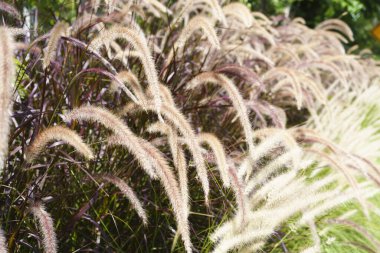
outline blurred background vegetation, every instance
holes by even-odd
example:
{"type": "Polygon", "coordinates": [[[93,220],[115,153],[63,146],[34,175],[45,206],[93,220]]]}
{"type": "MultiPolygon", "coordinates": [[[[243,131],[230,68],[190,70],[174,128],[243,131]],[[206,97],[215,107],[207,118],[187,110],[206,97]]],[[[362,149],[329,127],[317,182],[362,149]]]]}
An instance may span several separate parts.
{"type": "MultiPolygon", "coordinates": [[[[339,18],[345,21],[353,30],[355,37],[355,43],[348,46],[357,44],[361,49],[368,48],[372,50],[376,55],[380,57],[380,41],[375,38],[372,34],[373,28],[380,23],[380,2],[377,0],[242,0],[246,3],[255,11],[259,11],[269,15],[280,15],[285,12],[291,17],[303,17],[309,26],[313,27],[317,24],[326,19],[335,18],[339,18]]],[[[25,16],[32,16],[31,24],[34,24],[35,17],[38,16],[38,24],[34,29],[43,30],[51,28],[56,20],[64,20],[70,22],[76,15],[78,7],[81,1],[77,0],[8,0],[7,2],[11,3],[19,8],[20,12],[25,16]]]]}
{"type": "Polygon", "coordinates": [[[369,48],[380,57],[380,41],[373,37],[372,32],[373,28],[380,23],[380,1],[376,0],[245,0],[251,7],[254,10],[260,11],[268,15],[273,15],[288,12],[290,17],[300,17],[304,18],[308,26],[314,27],[317,24],[324,20],[332,18],[338,18],[343,20],[350,26],[354,33],[355,40],[355,44],[358,44],[360,48],[369,48]]]}

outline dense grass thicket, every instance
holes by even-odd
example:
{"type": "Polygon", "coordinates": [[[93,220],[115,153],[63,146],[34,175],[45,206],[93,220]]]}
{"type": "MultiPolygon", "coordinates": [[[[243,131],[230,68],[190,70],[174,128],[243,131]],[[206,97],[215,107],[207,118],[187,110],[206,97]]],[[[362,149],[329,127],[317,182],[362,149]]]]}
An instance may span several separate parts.
{"type": "Polygon", "coordinates": [[[348,48],[344,45],[355,40],[349,26],[337,19],[326,20],[313,29],[307,27],[303,18],[290,19],[285,16],[268,17],[262,13],[252,11],[242,3],[212,0],[173,1],[144,0],[140,1],[109,0],[104,2],[91,0],[79,3],[77,19],[69,24],[61,20],[43,35],[27,29],[27,20],[11,5],[0,1],[0,9],[5,24],[0,29],[0,166],[1,170],[0,201],[0,252],[293,252],[377,252],[380,248],[380,167],[380,64],[372,58],[369,50],[360,51],[355,47],[348,48]]]}

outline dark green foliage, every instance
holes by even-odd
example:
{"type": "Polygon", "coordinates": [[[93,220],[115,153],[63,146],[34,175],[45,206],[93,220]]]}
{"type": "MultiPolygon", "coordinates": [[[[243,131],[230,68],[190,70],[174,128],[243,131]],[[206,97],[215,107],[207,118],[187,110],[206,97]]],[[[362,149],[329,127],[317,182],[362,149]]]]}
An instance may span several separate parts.
{"type": "Polygon", "coordinates": [[[290,11],[290,16],[295,17],[303,17],[306,21],[307,25],[313,27],[324,20],[332,18],[339,18],[346,22],[350,26],[354,33],[355,41],[361,48],[370,48],[375,54],[380,54],[380,42],[373,37],[371,31],[376,25],[380,23],[380,5],[378,1],[370,0],[246,0],[251,5],[253,10],[273,15],[282,13],[288,7],[290,11]]]}

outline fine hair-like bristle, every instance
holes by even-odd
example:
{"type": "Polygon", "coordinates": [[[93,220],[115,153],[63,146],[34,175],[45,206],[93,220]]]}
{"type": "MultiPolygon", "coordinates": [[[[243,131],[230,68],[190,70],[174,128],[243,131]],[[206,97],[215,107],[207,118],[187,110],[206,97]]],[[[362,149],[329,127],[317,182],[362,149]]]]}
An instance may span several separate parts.
{"type": "Polygon", "coordinates": [[[243,23],[245,27],[251,27],[254,21],[254,18],[247,6],[245,4],[238,2],[234,2],[227,5],[226,5],[222,8],[223,12],[227,17],[231,16],[243,23]]]}
{"type": "Polygon", "coordinates": [[[175,44],[175,48],[179,51],[181,51],[185,45],[186,41],[189,39],[193,32],[197,30],[198,29],[202,29],[203,33],[205,34],[211,45],[217,49],[221,47],[220,46],[219,40],[215,31],[212,24],[208,18],[203,16],[197,16],[193,18],[189,21],[189,22],[183,29],[178,39],[175,44]]]}

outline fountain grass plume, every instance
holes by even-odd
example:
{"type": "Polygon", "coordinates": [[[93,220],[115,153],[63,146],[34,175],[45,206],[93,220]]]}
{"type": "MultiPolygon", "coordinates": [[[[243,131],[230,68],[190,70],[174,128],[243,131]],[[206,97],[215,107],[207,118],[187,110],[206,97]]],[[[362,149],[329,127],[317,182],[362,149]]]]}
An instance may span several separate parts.
{"type": "MultiPolygon", "coordinates": [[[[140,143],[141,146],[146,150],[147,154],[152,160],[152,164],[154,167],[158,177],[162,183],[164,187],[168,197],[174,210],[175,217],[177,221],[179,231],[182,236],[185,246],[187,252],[190,253],[192,252],[192,243],[191,243],[189,227],[187,218],[188,212],[185,207],[180,194],[180,189],[174,175],[167,162],[163,156],[153,145],[146,141],[140,143]]],[[[124,146],[128,148],[129,144],[128,145],[129,140],[122,135],[116,135],[108,140],[110,142],[119,145],[124,146]]]]}
{"type": "Polygon", "coordinates": [[[145,72],[146,77],[149,84],[153,92],[153,96],[155,105],[155,109],[160,119],[161,119],[161,115],[160,111],[162,102],[159,87],[159,82],[156,68],[146,39],[143,33],[134,28],[123,27],[115,25],[108,29],[103,31],[93,40],[89,46],[91,49],[97,52],[99,51],[101,47],[117,39],[124,39],[130,43],[140,54],[140,59],[145,72]]]}
{"type": "Polygon", "coordinates": [[[168,124],[160,122],[157,122],[150,125],[147,130],[152,133],[157,132],[166,135],[173,158],[173,162],[175,167],[178,171],[179,183],[182,197],[185,207],[188,212],[190,211],[189,196],[188,184],[187,171],[187,166],[185,154],[183,149],[182,149],[180,140],[179,140],[177,131],[173,127],[168,124]]]}
{"type": "Polygon", "coordinates": [[[43,239],[43,245],[45,253],[56,253],[58,250],[57,240],[53,220],[48,212],[46,212],[45,207],[40,203],[35,203],[30,208],[31,212],[35,218],[38,222],[40,231],[42,235],[43,239]]]}
{"type": "Polygon", "coordinates": [[[82,121],[88,120],[98,122],[114,132],[117,136],[121,136],[125,142],[128,149],[136,158],[139,162],[141,166],[150,177],[156,178],[156,174],[152,163],[153,158],[150,157],[145,149],[141,144],[146,141],[138,137],[124,124],[122,120],[111,112],[103,108],[89,105],[77,108],[66,114],[64,116],[65,121],[77,120],[82,121]]]}
{"type": "Polygon", "coordinates": [[[230,180],[228,171],[228,167],[226,155],[223,144],[220,141],[216,136],[210,133],[206,133],[205,132],[198,134],[199,143],[203,143],[208,145],[211,149],[215,157],[217,167],[220,173],[223,183],[223,184],[227,189],[230,185],[230,180]]]}
{"type": "Polygon", "coordinates": [[[226,5],[222,8],[223,12],[226,17],[231,16],[240,21],[246,28],[251,27],[254,21],[254,17],[249,9],[245,4],[237,2],[234,2],[227,5],[226,5]]]}
{"type": "Polygon", "coordinates": [[[170,50],[169,54],[166,59],[164,69],[168,66],[173,59],[175,51],[178,55],[182,55],[182,52],[185,46],[187,40],[192,36],[194,32],[200,29],[206,37],[211,46],[216,49],[220,49],[220,43],[212,21],[206,17],[201,15],[197,15],[190,20],[188,24],[185,25],[180,34],[174,45],[172,50],[170,50]]]}
{"type": "Polygon", "coordinates": [[[32,162],[43,150],[48,143],[52,141],[63,141],[68,144],[74,147],[76,151],[85,157],[90,160],[94,158],[93,152],[89,146],[83,142],[82,138],[75,132],[67,127],[59,126],[54,126],[45,129],[37,135],[36,139],[31,143],[27,150],[26,159],[28,162],[32,162]]]}
{"type": "MultiPolygon", "coordinates": [[[[209,202],[209,183],[205,164],[204,159],[201,153],[201,148],[193,129],[185,117],[175,106],[167,104],[163,104],[161,112],[165,119],[177,129],[179,133],[183,136],[184,140],[190,151],[193,157],[198,176],[202,186],[205,196],[205,201],[208,206],[209,202]]],[[[137,110],[144,110],[155,111],[154,103],[147,101],[143,108],[136,105],[127,104],[126,106],[121,109],[120,114],[123,115],[130,113],[137,110]]]]}
{"type": "Polygon", "coordinates": [[[147,225],[148,221],[146,213],[141,203],[136,194],[133,190],[125,181],[120,178],[117,177],[110,174],[106,174],[104,175],[100,175],[99,178],[104,181],[111,183],[121,190],[123,194],[131,203],[133,207],[139,216],[142,220],[144,225],[147,225]]]}
{"type": "Polygon", "coordinates": [[[46,69],[55,58],[55,56],[59,41],[62,36],[66,35],[68,29],[68,25],[64,22],[58,22],[53,28],[50,33],[50,37],[48,43],[48,44],[44,51],[43,64],[43,68],[46,69]]]}
{"type": "MultiPolygon", "coordinates": [[[[121,71],[115,76],[116,78],[129,86],[133,93],[140,102],[144,101],[146,98],[144,91],[139,81],[135,75],[130,71],[121,71]]],[[[120,83],[114,80],[111,83],[111,89],[116,90],[119,88],[123,90],[128,94],[129,94],[129,90],[127,91],[125,90],[125,86],[120,85],[120,83]]]]}
{"type": "Polygon", "coordinates": [[[13,103],[12,96],[13,88],[13,84],[15,77],[15,69],[13,61],[13,53],[15,44],[13,40],[12,36],[7,27],[0,27],[0,92],[0,159],[0,174],[2,173],[6,159],[8,151],[8,143],[10,131],[11,117],[12,107],[13,103]]]}
{"type": "Polygon", "coordinates": [[[253,157],[254,155],[254,145],[253,141],[254,135],[250,121],[247,109],[245,105],[244,100],[239,91],[233,82],[228,78],[222,74],[220,74],[213,72],[204,72],[194,77],[187,85],[187,89],[194,89],[201,85],[206,85],[204,84],[210,83],[221,86],[227,93],[236,111],[242,125],[244,132],[246,141],[248,145],[250,155],[253,157]]]}
{"type": "Polygon", "coordinates": [[[7,253],[8,251],[8,249],[5,235],[4,234],[3,230],[0,229],[0,253],[7,253]]]}

